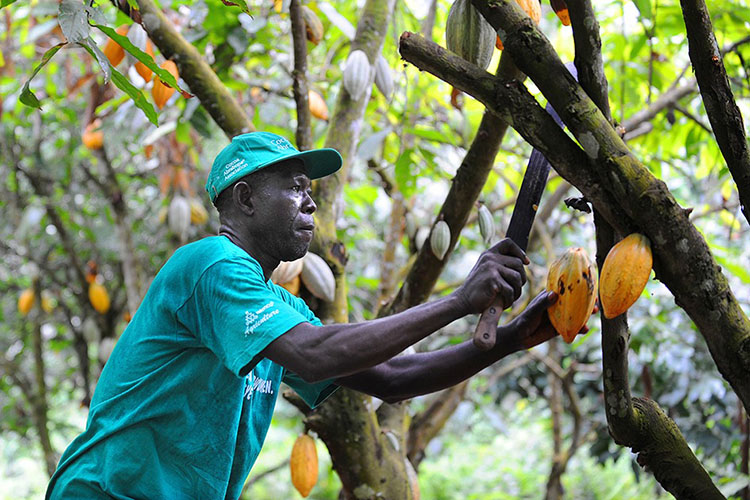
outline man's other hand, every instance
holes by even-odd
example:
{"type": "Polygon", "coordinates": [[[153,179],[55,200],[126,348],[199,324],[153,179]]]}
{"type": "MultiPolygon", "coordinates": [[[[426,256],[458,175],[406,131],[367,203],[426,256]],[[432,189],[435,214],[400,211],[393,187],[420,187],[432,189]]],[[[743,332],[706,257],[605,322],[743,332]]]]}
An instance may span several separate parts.
{"type": "Polygon", "coordinates": [[[520,296],[522,287],[526,281],[524,265],[530,262],[523,251],[515,242],[506,238],[488,250],[482,253],[463,284],[455,292],[465,305],[468,313],[481,313],[492,304],[497,296],[502,300],[502,308],[507,309],[520,296]]]}

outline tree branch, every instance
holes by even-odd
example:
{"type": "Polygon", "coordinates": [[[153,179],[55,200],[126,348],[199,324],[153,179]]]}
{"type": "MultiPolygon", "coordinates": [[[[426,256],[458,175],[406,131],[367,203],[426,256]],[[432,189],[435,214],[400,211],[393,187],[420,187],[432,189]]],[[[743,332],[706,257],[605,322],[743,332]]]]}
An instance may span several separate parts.
{"type": "Polygon", "coordinates": [[[746,138],[745,129],[741,113],[734,99],[720,50],[714,34],[710,16],[704,0],[680,0],[685,22],[689,46],[689,54],[696,76],[708,117],[718,144],[730,172],[736,184],[743,213],[750,223],[750,147],[746,138]]]}
{"type": "Polygon", "coordinates": [[[290,13],[294,60],[294,68],[292,73],[294,98],[296,103],[297,118],[296,139],[296,145],[299,150],[308,150],[312,148],[311,121],[311,113],[309,107],[308,85],[307,78],[307,49],[306,28],[302,12],[302,6],[299,0],[292,0],[289,7],[290,13]]]}

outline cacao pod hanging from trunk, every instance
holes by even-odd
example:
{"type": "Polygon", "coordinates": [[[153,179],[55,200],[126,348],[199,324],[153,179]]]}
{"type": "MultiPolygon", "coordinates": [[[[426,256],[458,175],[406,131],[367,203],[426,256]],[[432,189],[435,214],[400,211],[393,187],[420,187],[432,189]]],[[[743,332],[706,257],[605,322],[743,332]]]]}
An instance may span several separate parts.
{"type": "Polygon", "coordinates": [[[290,459],[290,463],[291,479],[294,486],[303,497],[307,497],[316,483],[318,476],[318,461],[316,447],[313,438],[306,434],[301,434],[294,443],[290,459]]]}
{"type": "Polygon", "coordinates": [[[442,260],[449,249],[451,237],[450,229],[448,225],[444,220],[441,220],[436,223],[430,236],[430,243],[431,249],[435,256],[440,260],[442,260]]]}
{"type": "Polygon", "coordinates": [[[650,240],[644,235],[637,233],[632,233],[611,248],[603,264],[600,279],[600,296],[601,304],[605,317],[611,319],[627,311],[635,302],[641,294],[645,287],[651,272],[653,261],[650,240]]]}
{"type": "Polygon", "coordinates": [[[365,93],[368,87],[372,82],[373,70],[368,58],[364,51],[360,50],[354,50],[349,54],[343,74],[343,84],[353,100],[359,100],[365,93]]]}
{"type": "Polygon", "coordinates": [[[585,250],[579,247],[569,249],[552,263],[549,270],[547,281],[547,289],[557,293],[558,299],[548,310],[548,315],[553,326],[567,343],[571,343],[578,333],[586,323],[593,310],[597,295],[597,277],[595,269],[585,250]]]}

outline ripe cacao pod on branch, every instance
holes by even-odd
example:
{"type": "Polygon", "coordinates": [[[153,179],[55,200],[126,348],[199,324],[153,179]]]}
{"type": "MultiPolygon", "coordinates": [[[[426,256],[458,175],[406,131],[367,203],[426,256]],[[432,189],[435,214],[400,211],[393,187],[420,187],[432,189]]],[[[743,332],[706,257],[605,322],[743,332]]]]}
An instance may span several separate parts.
{"type": "Polygon", "coordinates": [[[305,256],[303,262],[303,267],[301,273],[301,279],[307,289],[316,297],[331,303],[335,296],[335,278],[330,268],[323,258],[309,251],[305,256]]]}
{"type": "Polygon", "coordinates": [[[548,310],[548,315],[553,326],[567,343],[571,343],[591,315],[596,301],[597,293],[597,278],[596,271],[592,262],[583,248],[570,248],[550,265],[547,281],[547,290],[555,291],[559,298],[548,310]]]}
{"type": "Polygon", "coordinates": [[[102,314],[107,313],[110,307],[110,299],[107,291],[105,287],[97,281],[94,281],[89,284],[88,294],[90,303],[96,311],[102,314]]]}
{"type": "Polygon", "coordinates": [[[87,125],[82,136],[82,141],[85,147],[92,150],[100,150],[103,146],[103,132],[100,128],[102,121],[97,118],[87,125]]]}
{"type": "MultiPolygon", "coordinates": [[[[158,76],[154,78],[152,90],[152,94],[155,103],[159,109],[162,109],[171,96],[175,93],[175,89],[163,83],[158,76]]],[[[176,64],[170,60],[166,60],[161,64],[161,68],[165,69],[177,79],[179,76],[178,70],[176,64]]]]}
{"type": "Polygon", "coordinates": [[[316,483],[318,476],[318,461],[316,447],[313,438],[306,434],[301,434],[294,443],[290,459],[290,463],[291,479],[294,486],[303,497],[307,497],[316,483]]]}
{"type": "Polygon", "coordinates": [[[456,0],[450,8],[446,24],[446,48],[483,69],[488,68],[493,52],[493,43],[496,37],[496,32],[473,5],[470,0],[456,0]]]}
{"type": "Polygon", "coordinates": [[[491,240],[494,235],[495,231],[494,224],[494,220],[492,215],[488,208],[484,204],[480,204],[478,211],[478,217],[480,232],[485,243],[488,244],[491,240]]]}
{"type": "Polygon", "coordinates": [[[564,26],[570,26],[570,19],[568,9],[565,0],[549,0],[552,8],[564,26]]]}
{"type": "MultiPolygon", "coordinates": [[[[110,38],[107,41],[104,47],[103,52],[113,67],[118,66],[125,56],[125,50],[117,42],[110,38]]],[[[129,26],[125,25],[121,25],[114,31],[118,34],[123,36],[127,35],[129,26]]]]}
{"type": "Polygon", "coordinates": [[[651,272],[653,261],[650,240],[644,235],[637,233],[632,233],[623,239],[611,248],[603,264],[600,279],[600,296],[601,304],[605,317],[609,319],[616,317],[628,310],[635,302],[641,294],[645,287],[651,272]]]}
{"type": "Polygon", "coordinates": [[[308,93],[308,105],[311,115],[316,118],[323,120],[328,120],[329,116],[329,111],[327,105],[321,95],[314,91],[310,89],[308,93]]]}
{"type": "Polygon", "coordinates": [[[28,288],[23,290],[19,296],[17,307],[19,312],[22,316],[26,316],[30,312],[35,302],[36,298],[34,292],[32,288],[28,288]]]}

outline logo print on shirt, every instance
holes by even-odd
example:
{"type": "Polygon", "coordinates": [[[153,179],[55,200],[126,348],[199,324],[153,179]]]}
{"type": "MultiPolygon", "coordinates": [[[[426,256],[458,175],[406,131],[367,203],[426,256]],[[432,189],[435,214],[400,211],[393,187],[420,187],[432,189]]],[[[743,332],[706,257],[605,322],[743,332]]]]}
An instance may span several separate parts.
{"type": "Polygon", "coordinates": [[[263,394],[272,394],[274,393],[272,385],[272,381],[261,378],[257,378],[254,376],[254,372],[251,371],[246,377],[246,381],[244,393],[244,398],[249,400],[254,392],[257,392],[263,394]]]}
{"type": "Polygon", "coordinates": [[[277,308],[271,311],[267,311],[274,306],[274,301],[270,301],[255,312],[248,310],[245,313],[245,324],[246,328],[244,333],[246,336],[254,333],[256,329],[275,315],[279,314],[279,309],[277,308]]]}

